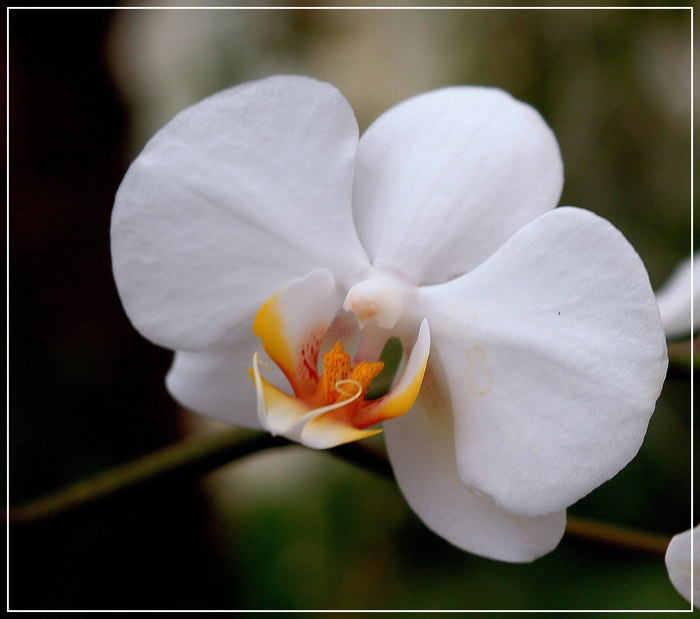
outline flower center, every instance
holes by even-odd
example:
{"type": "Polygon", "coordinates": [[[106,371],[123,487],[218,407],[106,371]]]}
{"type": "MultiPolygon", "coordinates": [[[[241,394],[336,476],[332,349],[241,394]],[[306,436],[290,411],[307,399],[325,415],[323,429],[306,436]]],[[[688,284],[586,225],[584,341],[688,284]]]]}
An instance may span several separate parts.
{"type": "MultiPolygon", "coordinates": [[[[340,299],[335,282],[328,271],[318,270],[287,284],[262,305],[253,322],[253,331],[260,339],[265,351],[286,377],[293,391],[292,396],[262,377],[260,366],[267,367],[255,352],[250,375],[256,389],[258,418],[262,427],[276,435],[282,435],[314,448],[326,448],[371,436],[382,430],[371,427],[382,421],[403,415],[411,408],[418,394],[427,363],[430,345],[430,336],[425,320],[421,325],[418,336],[399,379],[368,401],[367,392],[374,379],[384,370],[384,361],[366,361],[378,357],[366,349],[363,353],[357,352],[355,366],[340,341],[353,340],[354,320],[348,320],[340,310],[340,299]],[[335,343],[324,355],[319,369],[319,355],[322,341],[326,338],[335,343]]],[[[380,325],[397,320],[405,298],[400,286],[393,286],[396,297],[380,294],[378,277],[361,283],[352,289],[348,302],[359,321],[378,319],[380,325]]],[[[385,334],[370,329],[363,334],[369,339],[386,340],[385,334]]]]}
{"type": "Polygon", "coordinates": [[[315,397],[320,397],[322,401],[320,405],[333,403],[346,400],[357,395],[358,388],[361,396],[357,399],[359,406],[364,400],[368,389],[373,379],[380,373],[384,366],[382,361],[371,363],[362,361],[352,368],[350,357],[340,342],[336,342],[332,349],[324,355],[322,373],[315,397]],[[350,391],[345,387],[352,384],[355,388],[350,391]]]}

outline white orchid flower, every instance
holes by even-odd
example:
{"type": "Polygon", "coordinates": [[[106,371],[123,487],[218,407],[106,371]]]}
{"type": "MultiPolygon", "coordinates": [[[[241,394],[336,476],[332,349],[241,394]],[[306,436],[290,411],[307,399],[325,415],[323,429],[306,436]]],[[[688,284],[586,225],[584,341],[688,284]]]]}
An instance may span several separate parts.
{"type": "Polygon", "coordinates": [[[556,208],[563,183],[563,166],[554,134],[535,110],[496,88],[451,87],[419,95],[385,112],[361,137],[350,105],[333,86],[304,77],[278,76],[225,90],[180,113],[154,136],[128,170],[116,197],[111,234],[115,278],[126,312],[137,329],[152,342],[177,351],[167,379],[168,389],[183,406],[233,424],[267,429],[314,448],[328,447],[375,433],[381,419],[392,469],[407,501],[428,526],[456,546],[487,557],[514,562],[530,561],[554,549],[564,533],[565,508],[617,473],[638,452],[663,382],[668,358],[658,308],[642,261],[617,229],[593,213],[573,207],[556,208]],[[366,399],[366,387],[379,370],[378,356],[389,337],[399,337],[408,356],[389,393],[375,401],[366,399]]]}
{"type": "Polygon", "coordinates": [[[694,528],[683,532],[674,536],[669,544],[665,558],[666,565],[671,582],[679,593],[688,601],[700,608],[700,565],[695,560],[695,552],[700,546],[700,525],[694,528]]]}
{"type": "Polygon", "coordinates": [[[691,337],[700,327],[700,256],[693,255],[679,264],[664,284],[657,292],[657,299],[660,309],[662,324],[668,338],[691,337]]]}

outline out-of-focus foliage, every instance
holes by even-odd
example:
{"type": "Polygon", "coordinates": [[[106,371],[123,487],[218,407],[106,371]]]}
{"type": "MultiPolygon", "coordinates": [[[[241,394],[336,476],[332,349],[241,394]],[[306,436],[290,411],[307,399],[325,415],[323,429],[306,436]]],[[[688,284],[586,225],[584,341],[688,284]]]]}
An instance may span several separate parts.
{"type": "MultiPolygon", "coordinates": [[[[14,501],[33,496],[171,441],[177,435],[176,412],[161,383],[169,356],[140,340],[124,318],[111,281],[107,236],[111,198],[128,162],[145,140],[177,111],[222,87],[276,73],[304,73],[333,83],[349,98],[363,130],[382,111],[413,94],[450,84],[481,84],[501,87],[538,108],[555,131],[562,149],[566,178],[562,203],[588,208],[611,220],[637,248],[656,288],[690,251],[690,10],[597,10],[281,10],[157,10],[88,12],[91,28],[77,28],[74,12],[14,11],[10,14],[11,156],[17,170],[11,183],[12,307],[11,491],[14,501]],[[38,37],[50,23],[52,37],[38,37]],[[118,87],[108,85],[107,66],[118,87]]],[[[11,608],[253,608],[670,609],[687,607],[670,585],[661,559],[565,541],[554,552],[530,565],[501,564],[458,551],[423,527],[390,482],[321,454],[294,447],[228,465],[197,489],[168,488],[157,496],[140,498],[111,514],[19,531],[11,548],[11,608]]],[[[622,473],[571,508],[570,512],[671,535],[690,526],[690,418],[689,373],[672,369],[640,454],[622,473]]]]}

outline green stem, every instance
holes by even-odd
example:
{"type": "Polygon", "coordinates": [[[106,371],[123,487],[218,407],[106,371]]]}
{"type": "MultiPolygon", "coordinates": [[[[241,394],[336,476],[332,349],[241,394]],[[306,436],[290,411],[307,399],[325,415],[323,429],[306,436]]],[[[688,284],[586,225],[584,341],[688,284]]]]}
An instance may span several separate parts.
{"type": "Polygon", "coordinates": [[[12,525],[29,524],[89,505],[150,483],[183,477],[195,478],[230,462],[263,450],[288,444],[288,440],[270,435],[236,429],[214,433],[198,435],[75,483],[65,488],[10,508],[9,521],[12,525]]]}
{"type": "Polygon", "coordinates": [[[615,547],[620,549],[637,551],[650,554],[664,556],[671,539],[670,537],[631,529],[617,525],[592,521],[576,517],[569,516],[567,520],[566,533],[567,537],[586,542],[591,542],[602,545],[615,547]]]}
{"type": "MultiPolygon", "coordinates": [[[[47,520],[110,499],[115,499],[129,491],[155,482],[178,479],[195,479],[225,464],[268,449],[293,444],[286,439],[252,431],[233,429],[216,433],[197,435],[54,492],[10,508],[9,521],[12,526],[24,525],[47,520]]],[[[663,556],[671,538],[632,530],[619,526],[593,522],[569,516],[566,532],[567,537],[593,543],[663,556]]],[[[338,457],[393,480],[392,469],[385,454],[360,443],[351,443],[328,450],[338,457]]]]}

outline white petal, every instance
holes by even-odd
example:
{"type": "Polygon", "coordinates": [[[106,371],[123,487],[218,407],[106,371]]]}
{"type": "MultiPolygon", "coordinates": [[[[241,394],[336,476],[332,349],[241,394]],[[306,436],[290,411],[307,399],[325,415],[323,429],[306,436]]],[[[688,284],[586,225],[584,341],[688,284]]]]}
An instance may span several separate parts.
{"type": "Polygon", "coordinates": [[[432,359],[440,361],[446,375],[454,409],[458,460],[462,482],[492,497],[504,510],[528,516],[544,515],[565,508],[617,473],[639,450],[664,379],[667,364],[666,347],[658,310],[645,268],[636,252],[610,223],[587,211],[566,207],[545,214],[518,232],[480,268],[452,282],[419,290],[419,298],[433,330],[432,359]]]}
{"type": "Polygon", "coordinates": [[[112,220],[112,252],[115,277],[125,310],[138,330],[150,340],[173,349],[197,349],[225,339],[228,329],[255,313],[262,302],[288,281],[321,266],[330,269],[341,278],[352,280],[367,267],[367,259],[354,230],[351,209],[351,191],[354,158],[358,139],[356,122],[349,104],[333,86],[304,77],[278,76],[224,90],[179,114],[153,137],[130,167],[117,194],[112,220]]]}
{"type": "Polygon", "coordinates": [[[528,518],[511,515],[500,509],[489,499],[465,487],[460,480],[456,465],[455,446],[449,403],[442,402],[430,365],[415,406],[405,416],[384,422],[384,430],[389,457],[399,486],[410,506],[429,528],[457,547],[475,554],[503,561],[516,562],[529,562],[553,550],[560,540],[564,532],[566,517],[564,511],[538,518],[528,518]]]}
{"type": "Polygon", "coordinates": [[[688,259],[679,264],[661,289],[657,290],[657,300],[660,308],[661,318],[665,333],[670,338],[691,337],[694,331],[700,328],[700,255],[688,259]],[[691,297],[693,301],[693,310],[691,316],[691,297]],[[694,270],[694,276],[691,286],[691,274],[694,270]]]}
{"type": "MultiPolygon", "coordinates": [[[[252,334],[250,321],[239,326],[237,336],[240,342],[236,346],[192,352],[176,352],[172,366],[166,378],[166,384],[170,393],[182,406],[198,413],[210,416],[226,423],[254,428],[260,428],[256,413],[256,394],[248,372],[255,351],[260,350],[260,340],[252,334]]],[[[273,367],[274,376],[277,380],[285,381],[281,373],[273,367]]]]}
{"type": "Polygon", "coordinates": [[[687,600],[700,608],[700,563],[694,561],[700,547],[700,526],[676,535],[672,539],[667,550],[665,561],[671,582],[679,593],[687,600]]]}
{"type": "Polygon", "coordinates": [[[477,87],[453,87],[426,93],[405,101],[379,117],[360,139],[354,188],[354,211],[358,233],[376,268],[402,276],[411,284],[426,284],[443,282],[469,271],[482,262],[523,225],[557,205],[563,183],[563,166],[556,138],[537,111],[498,89],[477,87]]]}

